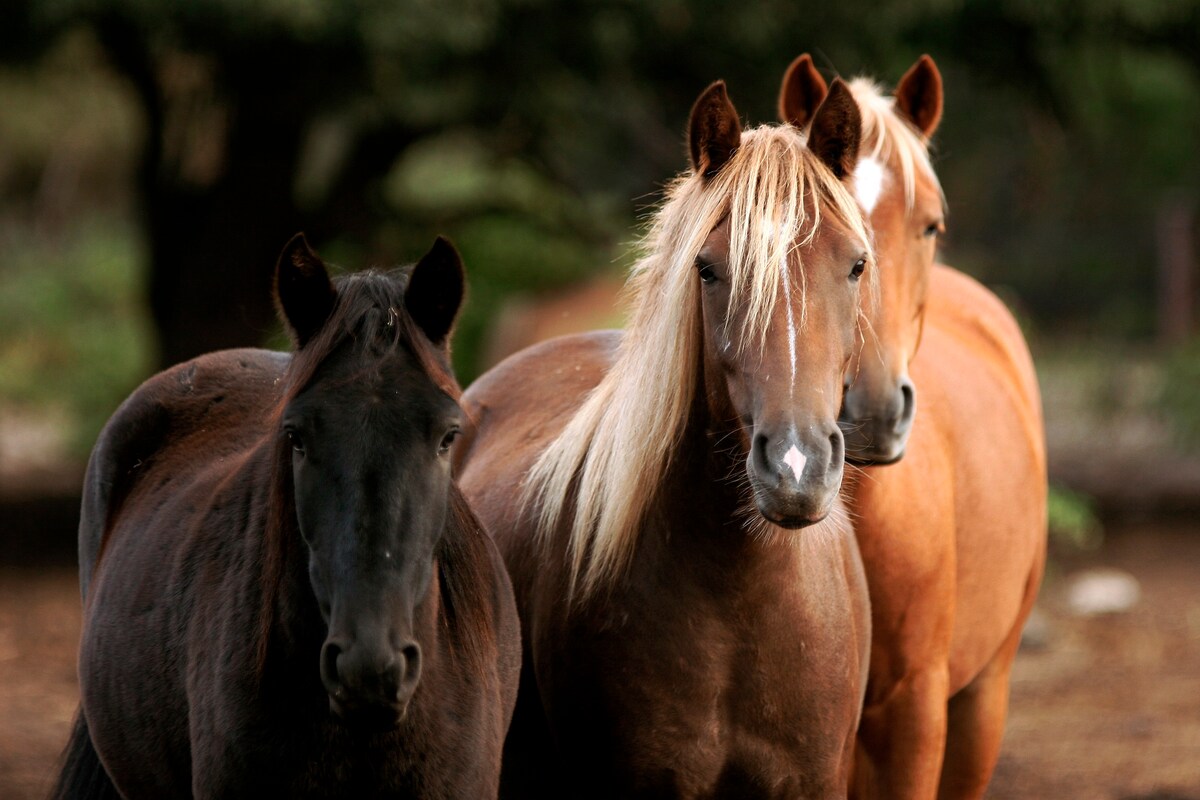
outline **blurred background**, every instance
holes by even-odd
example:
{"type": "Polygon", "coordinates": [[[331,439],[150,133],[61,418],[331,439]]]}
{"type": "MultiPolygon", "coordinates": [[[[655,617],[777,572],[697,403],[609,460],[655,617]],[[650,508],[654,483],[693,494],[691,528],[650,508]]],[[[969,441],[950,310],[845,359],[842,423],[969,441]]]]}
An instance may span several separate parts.
{"type": "Polygon", "coordinates": [[[415,261],[439,233],[451,237],[465,256],[471,294],[455,340],[455,363],[464,384],[519,341],[572,328],[620,324],[611,302],[630,260],[630,246],[665,182],[685,167],[684,126],[692,100],[712,80],[724,77],[743,119],[771,122],[782,71],[802,51],[827,75],[871,75],[892,86],[922,52],[944,72],[947,112],[935,138],[934,161],[950,202],[942,258],[997,290],[1020,318],[1040,369],[1049,426],[1054,556],[1031,654],[1022,655],[1008,742],[993,796],[1200,797],[1200,5],[1193,0],[3,0],[0,2],[0,796],[35,792],[74,708],[73,637],[79,632],[74,575],[70,572],[82,469],[94,437],[124,396],[156,370],[217,347],[283,344],[269,298],[270,275],[282,244],[303,229],[327,261],[348,269],[415,261]],[[1107,794],[1020,783],[1046,760],[1046,780],[1074,781],[1107,759],[1055,753],[1063,738],[1053,720],[1106,729],[1117,752],[1153,743],[1165,766],[1144,764],[1145,749],[1111,757],[1107,794]],[[1079,684],[1085,665],[1103,698],[1140,675],[1157,695],[1134,693],[1115,728],[1065,712],[1021,718],[1022,701],[1032,714],[1079,684]],[[1069,603],[1072,576],[1121,561],[1135,600],[1122,608],[1074,614],[1069,603]],[[1111,673],[1094,673],[1149,628],[1175,637],[1146,644],[1111,673]],[[51,688],[12,689],[4,677],[52,663],[51,688]]]}

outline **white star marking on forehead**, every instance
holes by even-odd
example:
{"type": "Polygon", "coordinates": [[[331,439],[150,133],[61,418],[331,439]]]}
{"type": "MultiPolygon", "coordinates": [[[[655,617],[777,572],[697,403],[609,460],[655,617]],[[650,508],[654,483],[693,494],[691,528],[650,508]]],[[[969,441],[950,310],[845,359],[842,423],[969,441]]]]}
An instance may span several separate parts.
{"type": "Polygon", "coordinates": [[[855,195],[862,209],[868,214],[872,213],[882,193],[886,176],[886,172],[882,164],[875,158],[866,158],[859,161],[856,167],[854,175],[855,181],[855,195]]]}

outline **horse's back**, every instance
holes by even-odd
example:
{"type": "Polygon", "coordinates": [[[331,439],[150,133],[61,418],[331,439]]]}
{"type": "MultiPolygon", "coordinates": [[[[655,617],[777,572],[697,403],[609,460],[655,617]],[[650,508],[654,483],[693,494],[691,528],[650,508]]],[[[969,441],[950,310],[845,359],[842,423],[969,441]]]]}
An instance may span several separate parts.
{"type": "Polygon", "coordinates": [[[150,377],[124,401],[102,430],[90,456],[83,489],[79,535],[80,588],[84,598],[103,547],[107,528],[135,487],[150,476],[168,470],[183,476],[209,461],[245,447],[278,397],[278,380],[290,358],[287,354],[255,349],[237,349],[203,355],[150,377]]]}
{"type": "Polygon", "coordinates": [[[1033,364],[1018,324],[1002,301],[974,279],[941,265],[935,270],[925,340],[914,363],[914,380],[927,401],[922,412],[938,418],[929,424],[942,426],[942,440],[951,450],[955,488],[957,596],[951,663],[951,686],[954,691],[969,682],[1028,612],[1040,576],[1045,554],[1046,463],[1041,406],[1033,364]]]}
{"type": "Polygon", "coordinates": [[[1020,326],[1008,306],[994,293],[974,278],[947,265],[935,264],[931,277],[927,323],[953,334],[974,350],[976,356],[990,360],[995,371],[1009,375],[1021,396],[1016,400],[1024,410],[1036,418],[1030,422],[1040,429],[1042,422],[1041,400],[1033,361],[1020,326]]]}
{"type": "Polygon", "coordinates": [[[512,355],[480,377],[466,390],[461,401],[470,422],[455,453],[459,484],[490,532],[498,538],[502,551],[506,550],[506,536],[515,528],[519,512],[511,486],[520,482],[543,449],[561,430],[611,364],[621,334],[616,331],[599,331],[560,337],[533,346],[512,355]]]}

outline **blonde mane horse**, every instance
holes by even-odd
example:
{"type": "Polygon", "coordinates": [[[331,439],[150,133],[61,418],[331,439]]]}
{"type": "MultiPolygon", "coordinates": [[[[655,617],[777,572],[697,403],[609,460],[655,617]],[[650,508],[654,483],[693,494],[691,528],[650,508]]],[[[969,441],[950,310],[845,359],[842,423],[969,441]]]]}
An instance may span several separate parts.
{"type": "Polygon", "coordinates": [[[515,797],[744,796],[832,796],[845,794],[865,676],[869,615],[859,559],[839,498],[844,452],[838,421],[843,376],[858,344],[856,323],[872,274],[870,239],[848,186],[859,137],[859,114],[846,86],[835,81],[806,141],[791,125],[742,131],[736,112],[719,82],[698,98],[688,127],[692,171],[671,185],[630,283],[634,309],[630,328],[559,338],[518,353],[482,376],[462,399],[474,423],[456,451],[462,487],[502,550],[517,594],[526,656],[514,723],[506,745],[502,795],[515,797]]]}
{"type": "MultiPolygon", "coordinates": [[[[902,78],[893,96],[886,96],[870,81],[859,79],[849,84],[865,123],[855,171],[859,203],[869,212],[876,239],[882,301],[865,313],[872,332],[853,372],[842,415],[848,451],[864,463],[898,463],[871,468],[848,484],[848,499],[870,586],[873,627],[870,675],[855,764],[854,797],[973,798],[983,795],[997,759],[1006,714],[1010,668],[1041,579],[1046,545],[1046,464],[1039,394],[1029,351],[1011,314],[991,292],[960,272],[934,263],[937,237],[944,226],[944,198],[927,156],[927,144],[942,115],[942,82],[934,62],[926,55],[902,78]]],[[[780,116],[798,126],[806,125],[827,89],[808,56],[800,56],[786,72],[780,96],[780,116]]]]}
{"type": "Polygon", "coordinates": [[[539,531],[550,537],[558,527],[569,495],[574,507],[569,546],[572,585],[585,595],[620,575],[636,546],[637,526],[687,421],[696,385],[679,377],[696,374],[702,357],[700,283],[695,277],[695,255],[722,219],[728,219],[729,252],[725,263],[730,299],[746,305],[736,345],[741,349],[761,347],[776,316],[782,291],[796,336],[806,333],[807,311],[803,250],[811,247],[822,222],[822,206],[853,233],[867,257],[870,238],[848,192],[830,170],[810,155],[794,129],[762,127],[743,133],[736,158],[710,181],[697,181],[690,175],[674,182],[644,244],[648,254],[635,265],[629,288],[634,310],[614,363],[560,434],[541,454],[529,473],[527,501],[540,507],[539,531]],[[800,278],[796,287],[786,280],[793,269],[800,278]]]}

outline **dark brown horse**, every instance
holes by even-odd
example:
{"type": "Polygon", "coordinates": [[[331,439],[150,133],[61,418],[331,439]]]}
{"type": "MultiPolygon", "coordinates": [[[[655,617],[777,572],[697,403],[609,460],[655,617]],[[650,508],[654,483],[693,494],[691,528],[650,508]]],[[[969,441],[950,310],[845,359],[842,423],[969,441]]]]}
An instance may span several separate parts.
{"type": "Polygon", "coordinates": [[[520,638],[510,585],[498,554],[451,479],[449,448],[463,421],[448,358],[448,339],[463,293],[463,270],[456,251],[441,239],[410,272],[356,274],[331,283],[324,265],[299,236],[284,249],[275,274],[278,306],[298,348],[293,356],[253,350],[224,351],[199,358],[151,378],[122,405],[100,436],[88,467],[80,531],[81,576],[85,603],[80,659],[81,707],[57,795],[147,797],[365,797],[478,798],[496,795],[502,742],[515,700],[520,638]]]}
{"type": "MultiPolygon", "coordinates": [[[[933,60],[925,55],[904,75],[891,96],[865,78],[850,83],[863,117],[863,135],[855,169],[859,202],[869,213],[876,238],[882,298],[863,318],[868,331],[843,408],[848,454],[862,462],[897,463],[870,468],[848,481],[847,495],[870,587],[873,637],[870,674],[855,766],[854,797],[962,800],[982,797],[997,760],[1006,717],[1009,677],[1022,629],[1038,591],[1046,553],[1046,458],[1038,386],[1031,358],[1016,320],[995,295],[966,275],[933,261],[946,210],[926,149],[942,115],[942,80],[933,60]]],[[[779,93],[781,117],[799,126],[807,125],[827,89],[807,54],[792,62],[779,93]]]]}
{"type": "Polygon", "coordinates": [[[692,171],[674,183],[646,241],[648,254],[635,268],[633,318],[628,329],[565,337],[520,352],[479,379],[463,397],[472,422],[456,454],[461,484],[502,550],[517,592],[526,648],[518,707],[506,747],[502,795],[517,798],[757,798],[844,797],[865,678],[869,624],[865,585],[852,531],[839,501],[844,449],[837,421],[845,370],[856,344],[856,321],[871,278],[869,236],[844,179],[858,149],[858,113],[846,89],[837,83],[817,117],[808,145],[790,125],[742,131],[736,112],[719,82],[698,98],[689,125],[692,171]]]}

